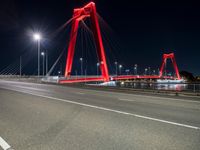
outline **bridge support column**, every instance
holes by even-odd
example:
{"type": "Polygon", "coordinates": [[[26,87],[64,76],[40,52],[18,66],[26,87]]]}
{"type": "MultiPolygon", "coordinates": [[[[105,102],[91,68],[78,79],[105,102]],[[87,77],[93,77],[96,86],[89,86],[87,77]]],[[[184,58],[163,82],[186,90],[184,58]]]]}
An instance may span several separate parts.
{"type": "Polygon", "coordinates": [[[171,59],[173,65],[176,75],[177,79],[181,79],[180,76],[177,64],[175,58],[174,53],[169,53],[171,54],[163,54],[162,63],[161,65],[159,77],[162,77],[163,75],[164,66],[165,66],[167,59],[171,59]]]}
{"type": "Polygon", "coordinates": [[[97,49],[97,53],[99,57],[100,67],[102,75],[103,80],[105,81],[109,81],[109,76],[108,69],[107,65],[105,52],[104,48],[101,34],[98,20],[96,10],[95,3],[92,2],[82,8],[74,9],[73,22],[71,32],[67,58],[66,64],[65,75],[66,78],[70,78],[72,67],[73,60],[74,56],[75,47],[77,35],[79,23],[82,20],[89,17],[91,18],[92,26],[92,30],[95,40],[96,47],[97,49]]]}

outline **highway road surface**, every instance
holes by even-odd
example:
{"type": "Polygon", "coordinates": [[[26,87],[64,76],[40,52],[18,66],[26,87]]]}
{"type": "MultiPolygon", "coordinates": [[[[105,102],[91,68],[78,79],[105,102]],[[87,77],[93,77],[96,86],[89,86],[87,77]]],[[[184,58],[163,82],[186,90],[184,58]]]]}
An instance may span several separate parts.
{"type": "Polygon", "coordinates": [[[163,97],[156,96],[129,94],[114,92],[100,91],[92,89],[75,88],[64,86],[18,82],[0,80],[0,149],[6,150],[10,149],[19,150],[200,150],[200,100],[197,98],[163,97]]]}

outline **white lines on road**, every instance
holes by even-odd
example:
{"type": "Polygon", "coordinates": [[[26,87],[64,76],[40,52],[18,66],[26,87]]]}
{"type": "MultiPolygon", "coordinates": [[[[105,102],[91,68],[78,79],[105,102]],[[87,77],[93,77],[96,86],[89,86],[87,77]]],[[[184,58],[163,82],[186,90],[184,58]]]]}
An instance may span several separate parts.
{"type": "Polygon", "coordinates": [[[76,92],[76,94],[83,95],[86,93],[80,92],[76,92]]]}
{"type": "MultiPolygon", "coordinates": [[[[94,90],[88,94],[99,96],[101,96],[108,97],[106,96],[113,97],[112,95],[113,95],[117,96],[115,97],[118,98],[118,96],[125,95],[122,97],[139,97],[152,98],[156,100],[156,99],[161,100],[168,100],[173,102],[180,101],[180,102],[195,103],[200,104],[200,101],[196,100],[184,99],[176,98],[166,97],[158,96],[142,95],[131,93],[132,94],[128,93],[120,93],[120,95],[118,95],[119,93],[108,91],[101,91],[94,90]]],[[[133,101],[135,100],[131,100],[128,98],[120,98],[123,99],[127,99],[127,101],[133,101]]]]}
{"type": "Polygon", "coordinates": [[[118,100],[122,101],[126,101],[133,102],[136,100],[132,100],[123,98],[118,98],[118,100]]]}
{"type": "Polygon", "coordinates": [[[40,95],[28,92],[21,91],[14,89],[7,89],[10,90],[17,91],[22,93],[29,94],[31,95],[40,97],[54,100],[59,101],[60,101],[73,104],[81,106],[93,108],[106,111],[112,112],[125,115],[133,116],[135,117],[149,120],[154,121],[165,123],[178,126],[183,127],[189,128],[192,129],[200,130],[200,127],[184,124],[179,123],[171,121],[164,120],[150,117],[136,114],[131,113],[118,110],[116,110],[108,108],[98,106],[82,103],[69,100],[53,97],[42,95],[40,95]]]}
{"type": "Polygon", "coordinates": [[[44,89],[31,87],[23,86],[14,85],[14,87],[25,89],[31,90],[40,91],[46,92],[49,91],[44,89]]]}
{"type": "MultiPolygon", "coordinates": [[[[135,97],[139,97],[152,98],[162,100],[160,99],[164,100],[177,101],[191,103],[196,103],[200,104],[200,101],[196,100],[183,99],[175,98],[165,97],[157,96],[143,95],[126,93],[127,94],[123,93],[120,93],[120,95],[128,96],[129,97],[131,96],[135,97]]],[[[119,94],[114,92],[108,91],[100,91],[100,92],[97,90],[92,90],[92,93],[91,90],[83,90],[87,93],[80,92],[76,92],[76,94],[82,95],[88,93],[86,92],[90,92],[87,94],[90,94],[98,96],[105,96],[112,95],[112,94],[116,95],[119,94]],[[102,94],[103,93],[105,94],[102,94]]],[[[5,83],[14,83],[19,84],[19,83],[23,85],[24,84],[30,85],[47,86],[53,86],[55,85],[46,84],[30,83],[25,82],[9,81],[0,80],[0,82],[5,83]]],[[[36,90],[34,87],[32,90],[36,90]]],[[[132,100],[128,100],[126,101],[130,101],[132,100]]],[[[199,96],[195,96],[198,97],[199,99],[199,96]]],[[[191,97],[189,96],[188,96],[186,97],[191,97]]],[[[124,97],[123,99],[125,99],[124,97]]],[[[27,89],[27,86],[26,87],[27,89]]]]}
{"type": "Polygon", "coordinates": [[[0,138],[0,146],[1,146],[3,150],[7,150],[11,148],[11,147],[1,136],[0,138]]]}
{"type": "Polygon", "coordinates": [[[158,100],[163,99],[164,101],[164,99],[172,101],[179,101],[191,103],[200,103],[200,101],[190,100],[186,100],[173,98],[161,97],[152,96],[138,95],[133,95],[137,97],[142,97],[151,98],[160,99],[158,100]]]}

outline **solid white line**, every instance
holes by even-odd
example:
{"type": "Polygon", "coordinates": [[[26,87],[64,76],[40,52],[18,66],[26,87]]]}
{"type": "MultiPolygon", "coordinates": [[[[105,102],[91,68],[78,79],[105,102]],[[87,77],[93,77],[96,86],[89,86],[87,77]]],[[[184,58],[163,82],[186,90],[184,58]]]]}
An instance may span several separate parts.
{"type": "MultiPolygon", "coordinates": [[[[130,96],[137,97],[153,98],[161,100],[168,100],[176,102],[177,101],[185,102],[190,103],[196,103],[200,104],[200,101],[196,100],[184,99],[186,100],[177,98],[164,97],[160,96],[155,96],[143,95],[131,93],[119,93],[108,91],[104,91],[92,90],[86,89],[89,90],[85,92],[91,92],[88,94],[99,96],[116,95],[120,94],[120,96],[122,95],[130,97],[130,96]],[[105,94],[102,94],[103,93],[105,94]],[[105,95],[106,94],[108,95],[105,95]]],[[[193,96],[199,98],[200,98],[200,95],[199,97],[197,96],[193,96]]],[[[126,98],[122,98],[120,99],[124,99],[126,98]]],[[[188,97],[190,96],[185,96],[188,97]]]]}
{"type": "Polygon", "coordinates": [[[200,101],[192,100],[190,100],[186,99],[188,100],[174,98],[162,97],[152,96],[140,95],[136,95],[136,94],[133,96],[138,97],[142,97],[149,98],[153,98],[161,100],[166,100],[175,101],[173,102],[178,101],[190,103],[200,103],[200,101]]]}
{"type": "Polygon", "coordinates": [[[32,87],[20,86],[14,85],[14,87],[25,89],[38,91],[42,91],[47,92],[48,90],[36,88],[32,87]]]}
{"type": "Polygon", "coordinates": [[[12,147],[1,137],[0,138],[0,146],[1,146],[3,150],[7,150],[12,147]]]}
{"type": "Polygon", "coordinates": [[[122,98],[118,98],[118,100],[123,101],[125,101],[134,102],[135,100],[126,99],[122,98]]]}
{"type": "Polygon", "coordinates": [[[113,112],[120,114],[132,116],[145,119],[155,121],[169,124],[179,126],[193,129],[200,130],[200,127],[198,127],[190,125],[178,123],[170,121],[154,118],[146,116],[144,116],[136,114],[126,112],[112,109],[102,107],[93,105],[87,104],[82,103],[69,100],[53,97],[41,95],[28,92],[20,91],[19,91],[15,89],[8,89],[10,90],[17,91],[22,93],[29,94],[35,96],[41,97],[49,99],[53,99],[53,100],[65,102],[78,105],[82,106],[87,107],[93,108],[106,111],[113,112]]]}
{"type": "MultiPolygon", "coordinates": [[[[179,101],[191,103],[199,103],[200,105],[200,101],[194,100],[189,100],[187,99],[185,100],[177,98],[161,97],[157,96],[153,96],[141,95],[132,93],[130,94],[124,93],[120,93],[122,96],[122,94],[126,96],[132,96],[141,97],[152,98],[161,99],[165,100],[164,99],[172,101],[179,101]]],[[[20,84],[18,83],[27,84],[36,85],[45,86],[43,85],[48,86],[53,86],[55,85],[47,84],[31,83],[27,82],[9,81],[5,80],[1,80],[1,82],[11,83],[15,83],[20,84]]],[[[100,92],[97,90],[92,90],[94,93],[94,91],[98,94],[90,93],[90,94],[102,96],[102,94],[100,94],[103,93],[108,94],[109,94],[109,95],[113,93],[114,92],[108,91],[99,91],[102,92],[101,93],[99,93],[100,92]]],[[[85,91],[90,92],[92,91],[88,89],[85,91]]],[[[197,96],[193,96],[198,98],[200,97],[197,96]]],[[[191,96],[187,96],[185,97],[189,97],[191,96]]],[[[117,94],[119,93],[114,93],[117,94]]],[[[103,95],[103,97],[104,96],[106,95],[103,95]]]]}
{"type": "Polygon", "coordinates": [[[76,94],[82,95],[86,94],[81,92],[76,92],[76,94]]]}
{"type": "Polygon", "coordinates": [[[179,101],[191,103],[200,103],[200,101],[190,100],[186,100],[173,98],[161,97],[151,96],[139,95],[135,95],[133,96],[140,97],[153,98],[160,99],[164,99],[174,101],[179,101]]]}

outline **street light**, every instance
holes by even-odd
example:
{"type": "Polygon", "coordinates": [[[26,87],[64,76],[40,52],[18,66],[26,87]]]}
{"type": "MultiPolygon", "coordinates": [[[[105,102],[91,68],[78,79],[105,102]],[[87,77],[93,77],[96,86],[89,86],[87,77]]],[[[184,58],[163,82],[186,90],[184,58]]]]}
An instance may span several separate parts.
{"type": "Polygon", "coordinates": [[[45,57],[45,53],[43,52],[41,52],[41,54],[43,58],[43,77],[44,75],[44,69],[45,57]]]}
{"type": "Polygon", "coordinates": [[[130,70],[128,69],[127,69],[124,71],[128,74],[126,75],[129,75],[130,70]]]}
{"type": "Polygon", "coordinates": [[[149,69],[145,68],[145,75],[147,75],[147,70],[149,69]]]}
{"type": "Polygon", "coordinates": [[[58,74],[59,78],[61,75],[61,71],[59,69],[58,74]]]}
{"type": "Polygon", "coordinates": [[[138,65],[136,64],[135,63],[134,70],[134,75],[137,75],[137,69],[138,65]]]}
{"type": "Polygon", "coordinates": [[[22,74],[22,56],[20,56],[20,78],[22,74]]]}
{"type": "Polygon", "coordinates": [[[35,33],[33,36],[36,41],[39,41],[41,39],[41,35],[39,33],[35,33]]]}
{"type": "Polygon", "coordinates": [[[123,66],[121,65],[119,65],[119,72],[121,76],[121,70],[123,66]]]}
{"type": "Polygon", "coordinates": [[[33,36],[34,40],[37,41],[38,57],[38,78],[40,75],[40,42],[42,37],[41,37],[40,33],[35,33],[33,36]]]}
{"type": "Polygon", "coordinates": [[[98,74],[100,63],[99,62],[95,65],[97,65],[97,77],[99,73],[98,74]]]}
{"type": "Polygon", "coordinates": [[[148,67],[148,71],[149,73],[147,74],[151,75],[151,69],[152,68],[148,67]]]}
{"type": "Polygon", "coordinates": [[[48,73],[48,51],[46,50],[45,49],[46,53],[46,76],[48,73]]]}
{"type": "Polygon", "coordinates": [[[119,62],[115,61],[116,73],[116,77],[117,75],[117,74],[118,66],[117,68],[118,63],[119,62]]]}
{"type": "Polygon", "coordinates": [[[81,64],[81,77],[83,74],[83,58],[81,56],[80,60],[81,64]]]}
{"type": "Polygon", "coordinates": [[[153,70],[153,75],[157,74],[155,72],[157,71],[153,70]]]}

